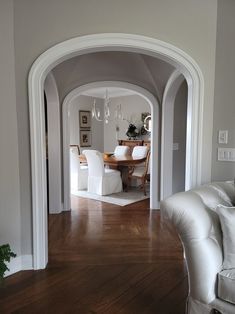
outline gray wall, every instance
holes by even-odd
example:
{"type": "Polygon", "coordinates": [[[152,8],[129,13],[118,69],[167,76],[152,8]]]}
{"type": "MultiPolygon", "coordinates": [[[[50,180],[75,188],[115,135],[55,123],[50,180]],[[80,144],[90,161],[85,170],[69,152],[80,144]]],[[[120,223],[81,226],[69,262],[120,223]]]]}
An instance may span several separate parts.
{"type": "Polygon", "coordinates": [[[217,147],[235,147],[235,70],[235,0],[219,0],[218,5],[217,43],[216,50],[216,60],[215,93],[214,116],[213,144],[212,167],[212,180],[224,180],[233,179],[235,176],[235,162],[225,162],[217,161],[217,147]],[[218,130],[229,130],[228,144],[218,144],[218,130]]]}
{"type": "Polygon", "coordinates": [[[172,192],[174,193],[186,190],[185,189],[185,164],[186,142],[186,127],[187,105],[187,90],[188,90],[186,81],[184,81],[180,87],[177,93],[174,106],[174,121],[173,142],[179,144],[179,150],[173,150],[173,163],[172,192]]]}
{"type": "MultiPolygon", "coordinates": [[[[130,121],[134,123],[138,127],[142,126],[141,119],[141,113],[146,112],[150,112],[151,114],[151,109],[149,103],[141,97],[137,95],[132,95],[130,96],[125,96],[112,98],[110,106],[112,116],[114,116],[114,112],[117,105],[121,104],[122,108],[123,116],[125,120],[119,120],[118,123],[120,131],[117,135],[115,129],[117,124],[113,123],[109,123],[104,125],[104,151],[113,151],[118,142],[116,141],[119,139],[127,139],[126,132],[130,121]]],[[[148,136],[143,136],[143,139],[148,139],[148,136]]]]}
{"type": "MultiPolygon", "coordinates": [[[[11,179],[16,190],[20,192],[22,231],[22,250],[24,254],[32,254],[32,215],[31,192],[29,120],[27,86],[28,73],[33,62],[40,54],[55,44],[70,38],[87,34],[109,32],[118,32],[139,34],[163,40],[172,44],[188,53],[198,64],[202,71],[205,82],[204,134],[203,143],[207,150],[202,153],[205,161],[203,171],[206,179],[210,177],[211,169],[207,166],[211,161],[210,151],[212,135],[211,131],[214,88],[215,50],[216,32],[216,22],[217,2],[213,0],[200,0],[194,1],[182,0],[174,1],[150,0],[146,1],[138,0],[122,0],[118,1],[100,0],[98,6],[95,0],[80,1],[66,0],[14,0],[14,44],[9,45],[9,36],[2,39],[1,47],[7,47],[2,58],[3,66],[7,66],[6,60],[10,59],[10,73],[12,68],[12,56],[15,48],[16,108],[14,108],[14,101],[10,101],[14,95],[14,89],[9,90],[13,80],[13,73],[9,83],[3,91],[3,99],[7,99],[12,111],[8,117],[5,113],[4,125],[16,127],[16,123],[12,123],[17,110],[19,154],[12,154],[11,158],[4,157],[4,166],[8,174],[19,166],[20,172],[20,183],[16,173],[11,179]]],[[[11,211],[13,189],[4,181],[4,189],[11,191],[11,195],[5,194],[3,208],[4,215],[11,211]]],[[[5,8],[1,12],[7,31],[11,29],[12,10],[5,15],[5,8]],[[10,18],[6,22],[6,17],[10,18]]],[[[5,228],[12,229],[12,222],[6,221],[5,228]]],[[[1,80],[6,78],[6,71],[1,71],[1,80]]],[[[16,133],[11,130],[14,139],[11,144],[15,144],[16,133]]],[[[18,206],[19,198],[13,204],[18,206]]],[[[14,231],[9,231],[14,233],[18,226],[14,226],[14,231]]],[[[1,1],[1,6],[5,6],[5,2],[1,1]]],[[[1,149],[7,145],[1,140],[6,145],[1,145],[1,149]]],[[[7,106],[5,101],[3,106],[7,106]]],[[[8,135],[8,140],[12,137],[8,135]]],[[[10,239],[10,235],[6,240],[10,239]]]]}
{"type": "MultiPolygon", "coordinates": [[[[79,110],[92,111],[93,100],[94,101],[93,97],[85,96],[81,95],[73,99],[70,105],[70,110],[69,108],[70,114],[69,122],[70,128],[70,144],[76,144],[80,145],[80,140],[79,131],[80,127],[79,120],[79,110]]],[[[103,133],[104,131],[103,122],[100,122],[94,119],[91,119],[91,125],[92,143],[91,147],[80,147],[81,153],[85,149],[93,149],[98,150],[102,152],[104,151],[104,138],[103,133]]],[[[103,101],[102,99],[97,99],[97,105],[101,110],[101,114],[102,116],[103,101]]]]}
{"type": "Polygon", "coordinates": [[[18,146],[17,125],[16,108],[14,56],[14,40],[13,17],[13,1],[7,0],[2,0],[0,3],[0,73],[0,93],[1,97],[0,112],[0,244],[9,243],[14,251],[19,255],[21,254],[21,224],[20,201],[19,166],[18,155],[18,146]]]}

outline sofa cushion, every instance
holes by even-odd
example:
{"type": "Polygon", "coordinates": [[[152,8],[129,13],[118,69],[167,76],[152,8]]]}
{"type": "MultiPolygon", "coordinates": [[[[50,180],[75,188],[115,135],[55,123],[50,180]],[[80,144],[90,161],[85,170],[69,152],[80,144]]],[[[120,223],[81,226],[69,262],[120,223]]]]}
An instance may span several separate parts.
{"type": "Polygon", "coordinates": [[[235,188],[234,181],[229,181],[225,182],[213,182],[207,185],[209,186],[216,190],[218,194],[221,198],[227,202],[227,204],[221,203],[224,205],[229,206],[233,206],[233,205],[235,202],[235,188]]]}
{"type": "Polygon", "coordinates": [[[217,188],[211,184],[206,184],[192,190],[192,191],[200,196],[205,206],[212,210],[216,211],[218,204],[221,204],[225,206],[232,206],[232,204],[229,197],[224,195],[226,195],[226,193],[222,191],[222,189],[217,188]]]}
{"type": "Polygon", "coordinates": [[[227,207],[222,205],[218,205],[217,210],[221,225],[223,237],[223,250],[224,256],[223,269],[231,269],[235,268],[235,207],[227,207]]]}
{"type": "Polygon", "coordinates": [[[233,269],[225,270],[221,271],[218,275],[218,296],[219,298],[229,302],[235,304],[235,268],[233,269]]]}

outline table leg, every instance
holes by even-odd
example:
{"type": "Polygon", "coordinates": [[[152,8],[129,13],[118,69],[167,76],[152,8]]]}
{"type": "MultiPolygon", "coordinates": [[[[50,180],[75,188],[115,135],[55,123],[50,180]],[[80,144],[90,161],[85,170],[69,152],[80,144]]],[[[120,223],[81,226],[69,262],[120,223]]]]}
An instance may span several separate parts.
{"type": "Polygon", "coordinates": [[[119,166],[118,169],[121,173],[122,182],[123,186],[123,191],[127,192],[128,190],[128,180],[129,170],[129,166],[119,166]]]}

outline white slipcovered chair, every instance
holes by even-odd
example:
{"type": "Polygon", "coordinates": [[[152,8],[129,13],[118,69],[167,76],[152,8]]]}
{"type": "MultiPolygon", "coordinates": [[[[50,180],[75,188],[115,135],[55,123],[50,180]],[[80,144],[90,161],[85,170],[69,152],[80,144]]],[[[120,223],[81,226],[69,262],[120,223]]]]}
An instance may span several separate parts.
{"type": "Polygon", "coordinates": [[[132,157],[135,158],[142,158],[146,157],[149,150],[150,149],[146,146],[135,146],[133,149],[132,153],[132,157]]]}
{"type": "Polygon", "coordinates": [[[70,186],[71,190],[85,190],[87,189],[88,179],[88,167],[86,166],[82,166],[80,163],[79,156],[75,147],[75,149],[71,147],[70,150],[70,186]]]}
{"type": "Polygon", "coordinates": [[[220,217],[222,213],[221,207],[225,206],[234,211],[235,209],[231,207],[235,200],[235,188],[233,182],[214,182],[186,192],[178,193],[161,202],[161,213],[173,223],[177,230],[183,245],[188,270],[189,292],[186,313],[191,314],[210,314],[214,313],[231,314],[235,314],[235,268],[225,270],[226,268],[224,263],[226,258],[224,241],[227,242],[227,237],[223,237],[222,227],[220,217]]]}
{"type": "MultiPolygon", "coordinates": [[[[149,150],[148,146],[135,146],[133,149],[132,153],[132,157],[135,158],[143,158],[147,157],[147,155],[149,150]]],[[[137,165],[136,164],[136,168],[140,167],[144,167],[145,166],[145,162],[144,162],[142,163],[141,163],[137,165]]]]}
{"type": "Polygon", "coordinates": [[[146,190],[146,184],[148,172],[149,167],[150,151],[148,151],[147,154],[145,162],[141,164],[141,166],[136,165],[136,166],[130,168],[128,175],[128,189],[131,184],[132,179],[141,180],[141,188],[143,189],[144,195],[147,195],[146,190]]]}
{"type": "Polygon", "coordinates": [[[84,150],[83,153],[86,157],[88,164],[88,192],[100,195],[107,195],[120,192],[122,191],[122,182],[120,172],[116,170],[112,169],[106,169],[104,166],[103,155],[99,151],[93,150],[84,150]]]}
{"type": "MultiPolygon", "coordinates": [[[[147,157],[149,151],[149,147],[147,146],[135,146],[133,149],[132,153],[132,157],[135,158],[143,158],[147,157]]],[[[144,163],[140,163],[136,165],[135,166],[135,170],[134,170],[136,174],[140,177],[140,174],[142,174],[145,172],[146,166],[146,162],[142,162],[144,163]]],[[[136,186],[137,184],[138,183],[134,181],[136,180],[129,180],[129,184],[133,185],[131,186],[136,186]]],[[[148,165],[147,174],[149,174],[149,161],[150,159],[148,161],[148,165]]],[[[130,169],[130,171],[133,171],[133,169],[130,169]]],[[[149,157],[150,158],[150,154],[149,157]]],[[[134,179],[134,176],[133,177],[134,179]]]]}
{"type": "Polygon", "coordinates": [[[118,145],[117,147],[116,145],[114,152],[114,156],[117,156],[130,155],[130,147],[128,146],[122,145],[118,145]]]}

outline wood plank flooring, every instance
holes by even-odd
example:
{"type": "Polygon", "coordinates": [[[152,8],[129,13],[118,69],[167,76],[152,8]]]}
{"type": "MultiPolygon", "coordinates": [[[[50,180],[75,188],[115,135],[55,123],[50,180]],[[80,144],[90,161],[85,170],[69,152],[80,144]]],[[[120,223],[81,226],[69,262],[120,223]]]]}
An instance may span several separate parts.
{"type": "Polygon", "coordinates": [[[118,313],[129,314],[148,314],[152,313],[163,314],[183,314],[185,310],[185,304],[188,287],[186,270],[182,254],[182,249],[179,239],[170,224],[162,219],[159,211],[150,211],[148,200],[123,207],[76,197],[72,197],[72,211],[63,213],[59,215],[49,215],[49,262],[46,270],[21,272],[6,278],[4,287],[0,289],[0,313],[21,313],[40,314],[45,313],[114,314],[118,313]]]}

